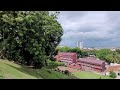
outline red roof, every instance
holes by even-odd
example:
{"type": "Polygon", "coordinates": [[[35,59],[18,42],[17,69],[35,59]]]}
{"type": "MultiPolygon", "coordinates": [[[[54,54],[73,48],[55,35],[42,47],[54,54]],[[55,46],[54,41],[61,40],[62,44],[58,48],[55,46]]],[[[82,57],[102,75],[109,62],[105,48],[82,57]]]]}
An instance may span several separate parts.
{"type": "Polygon", "coordinates": [[[82,62],[94,64],[100,65],[105,61],[94,59],[96,58],[89,57],[91,58],[81,58],[77,61],[82,62]]]}
{"type": "Polygon", "coordinates": [[[116,65],[118,66],[109,66],[106,71],[106,72],[115,71],[119,71],[120,69],[120,65],[116,65]]]}

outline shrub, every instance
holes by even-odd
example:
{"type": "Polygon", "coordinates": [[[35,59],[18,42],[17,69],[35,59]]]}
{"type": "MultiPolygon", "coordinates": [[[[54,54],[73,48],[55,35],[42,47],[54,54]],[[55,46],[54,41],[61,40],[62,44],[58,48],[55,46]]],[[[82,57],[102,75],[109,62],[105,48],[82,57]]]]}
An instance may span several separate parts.
{"type": "Polygon", "coordinates": [[[64,73],[63,69],[62,72],[63,73],[64,73]]]}
{"type": "Polygon", "coordinates": [[[54,61],[50,61],[52,62],[49,62],[47,67],[51,69],[53,69],[57,67],[58,66],[54,61]]]}
{"type": "Polygon", "coordinates": [[[51,73],[51,71],[49,70],[46,72],[51,73]]]}
{"type": "Polygon", "coordinates": [[[57,71],[60,71],[59,67],[58,69],[57,67],[57,71]]]}
{"type": "Polygon", "coordinates": [[[65,74],[69,74],[69,71],[67,70],[64,71],[65,74]]]}
{"type": "Polygon", "coordinates": [[[66,65],[62,62],[55,61],[57,62],[55,63],[59,66],[64,66],[66,65]]]}
{"type": "Polygon", "coordinates": [[[111,71],[109,76],[113,78],[116,78],[117,76],[115,72],[111,71]]]}
{"type": "Polygon", "coordinates": [[[47,67],[51,69],[57,68],[57,66],[64,66],[64,63],[63,62],[59,62],[55,61],[47,60],[47,67]]]}

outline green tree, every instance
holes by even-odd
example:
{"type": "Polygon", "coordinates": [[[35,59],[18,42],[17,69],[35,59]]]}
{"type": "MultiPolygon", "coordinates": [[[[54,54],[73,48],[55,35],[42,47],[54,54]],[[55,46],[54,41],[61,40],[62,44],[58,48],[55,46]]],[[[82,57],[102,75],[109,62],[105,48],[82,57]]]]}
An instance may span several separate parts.
{"type": "Polygon", "coordinates": [[[90,50],[85,52],[89,53],[87,54],[90,55],[95,55],[96,57],[97,50],[90,50]]]}
{"type": "Polygon", "coordinates": [[[116,52],[120,54],[120,49],[116,49],[116,52]]]}
{"type": "Polygon", "coordinates": [[[113,51],[112,53],[107,55],[105,58],[107,62],[116,63],[120,63],[120,56],[117,52],[113,51]]]}
{"type": "Polygon", "coordinates": [[[71,48],[69,51],[69,52],[73,52],[77,53],[77,57],[79,58],[82,57],[82,50],[79,49],[81,48],[76,47],[75,48],[71,48]]]}
{"type": "Polygon", "coordinates": [[[58,46],[57,49],[58,51],[63,52],[70,52],[72,48],[67,46],[61,47],[58,46]]]}
{"type": "Polygon", "coordinates": [[[2,44],[2,48],[3,54],[7,59],[17,61],[15,62],[20,62],[28,65],[32,64],[36,66],[34,67],[41,67],[45,65],[46,65],[46,60],[50,58],[51,58],[55,51],[56,46],[60,43],[61,39],[61,37],[63,34],[62,28],[60,24],[58,22],[56,13],[50,15],[48,11],[0,11],[0,43],[2,44]]]}
{"type": "Polygon", "coordinates": [[[98,50],[96,53],[96,57],[103,60],[106,60],[106,56],[112,53],[112,51],[108,49],[100,49],[102,50],[98,50]]]}

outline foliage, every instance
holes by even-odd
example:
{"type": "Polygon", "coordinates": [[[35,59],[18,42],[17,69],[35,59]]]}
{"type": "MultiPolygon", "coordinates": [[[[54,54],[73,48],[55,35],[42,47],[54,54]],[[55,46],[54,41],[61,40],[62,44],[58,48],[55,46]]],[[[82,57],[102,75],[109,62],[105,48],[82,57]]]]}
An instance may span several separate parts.
{"type": "Polygon", "coordinates": [[[69,71],[67,70],[64,71],[65,74],[69,74],[69,71]]]}
{"type": "Polygon", "coordinates": [[[107,62],[116,63],[120,63],[120,54],[118,54],[118,53],[114,51],[110,54],[109,54],[105,57],[107,62]]]}
{"type": "Polygon", "coordinates": [[[110,73],[110,77],[115,78],[117,77],[116,73],[112,71],[110,73]]]}
{"type": "Polygon", "coordinates": [[[75,48],[71,48],[70,52],[76,52],[78,56],[78,58],[82,57],[84,55],[82,51],[83,50],[79,50],[81,49],[77,47],[75,48]]]}
{"type": "Polygon", "coordinates": [[[116,52],[120,54],[120,49],[116,49],[116,52]]]}
{"type": "Polygon", "coordinates": [[[96,57],[103,60],[107,60],[106,59],[105,57],[112,52],[111,50],[107,49],[100,49],[102,50],[98,50],[96,54],[96,57]]]}
{"type": "Polygon", "coordinates": [[[110,63],[120,63],[120,55],[118,51],[112,51],[109,49],[102,49],[98,50],[93,50],[87,51],[88,55],[94,55],[98,58],[102,60],[106,61],[110,63]]]}
{"type": "Polygon", "coordinates": [[[47,60],[47,68],[48,68],[52,69],[57,68],[58,65],[54,62],[56,61],[47,60]]]}
{"type": "Polygon", "coordinates": [[[57,47],[57,50],[61,52],[70,52],[71,48],[67,46],[63,46],[65,47],[57,47]]]}
{"type": "Polygon", "coordinates": [[[57,68],[57,66],[63,66],[66,65],[62,62],[59,62],[55,61],[47,60],[47,68],[52,69],[57,68]]]}
{"type": "Polygon", "coordinates": [[[87,54],[90,55],[95,55],[96,57],[97,50],[90,50],[85,52],[89,53],[87,54]]]}
{"type": "Polygon", "coordinates": [[[64,66],[66,64],[64,62],[60,62],[56,61],[57,65],[60,66],[64,66]]]}
{"type": "Polygon", "coordinates": [[[41,78],[48,79],[77,79],[77,78],[69,74],[69,76],[67,73],[67,75],[61,72],[50,70],[46,68],[42,68],[42,70],[38,70],[38,74],[41,76],[43,77],[41,78]],[[48,70],[51,72],[50,74],[48,71],[48,70]]]}
{"type": "Polygon", "coordinates": [[[60,25],[56,19],[57,19],[56,13],[50,15],[48,11],[0,11],[0,41],[2,48],[2,55],[6,57],[7,59],[22,63],[29,65],[33,64],[36,67],[41,67],[45,65],[46,65],[46,60],[50,58],[51,58],[55,51],[56,46],[60,43],[61,39],[61,37],[63,34],[61,25],[60,25]]]}

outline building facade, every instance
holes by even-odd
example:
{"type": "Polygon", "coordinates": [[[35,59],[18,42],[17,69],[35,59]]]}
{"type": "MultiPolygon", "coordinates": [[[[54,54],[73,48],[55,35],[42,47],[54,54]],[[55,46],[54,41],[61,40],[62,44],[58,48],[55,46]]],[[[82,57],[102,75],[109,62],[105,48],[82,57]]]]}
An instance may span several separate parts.
{"type": "Polygon", "coordinates": [[[73,68],[85,71],[91,71],[104,72],[106,68],[105,65],[106,67],[105,62],[105,61],[94,58],[96,57],[91,57],[81,58],[77,59],[77,53],[67,52],[59,52],[55,57],[57,61],[58,61],[66,63],[67,67],[73,68]]]}
{"type": "Polygon", "coordinates": [[[77,61],[77,53],[67,52],[59,52],[58,55],[55,56],[56,60],[62,62],[64,62],[68,64],[72,63],[76,63],[77,61]]]}
{"type": "Polygon", "coordinates": [[[97,59],[92,57],[88,57],[86,58],[82,58],[78,60],[79,63],[81,67],[81,70],[86,71],[93,71],[102,72],[106,69],[105,66],[105,62],[101,60],[97,60],[97,59]]]}

